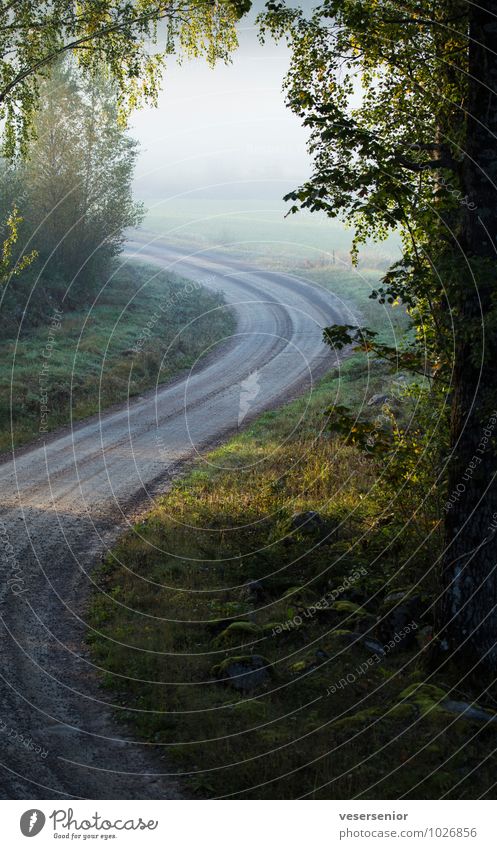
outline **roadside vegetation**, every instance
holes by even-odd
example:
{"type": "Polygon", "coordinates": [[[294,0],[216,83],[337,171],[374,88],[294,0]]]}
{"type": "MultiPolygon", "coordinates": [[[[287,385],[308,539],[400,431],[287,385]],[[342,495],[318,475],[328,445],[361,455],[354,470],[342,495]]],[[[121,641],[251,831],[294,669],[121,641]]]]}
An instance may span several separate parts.
{"type": "Polygon", "coordinates": [[[4,334],[10,336],[28,333],[49,317],[55,306],[74,311],[89,306],[114,268],[114,262],[123,246],[125,229],[140,224],[144,209],[132,198],[132,183],[138,145],[118,122],[118,98],[115,88],[104,78],[85,79],[70,63],[59,61],[52,66],[50,77],[40,84],[42,103],[34,119],[31,143],[24,159],[0,161],[0,221],[7,220],[12,210],[16,210],[15,243],[12,248],[15,272],[5,283],[1,299],[4,334]]]}
{"type": "MultiPolygon", "coordinates": [[[[89,645],[119,718],[125,718],[140,737],[159,746],[166,765],[182,775],[187,796],[255,798],[351,798],[362,794],[367,798],[472,798],[492,791],[496,757],[490,753],[495,705],[486,696],[480,713],[470,704],[480,696],[447,675],[427,673],[437,586],[433,565],[442,547],[440,494],[430,483],[436,453],[430,444],[440,425],[428,388],[356,352],[323,379],[311,396],[259,417],[246,431],[201,459],[111,551],[99,571],[90,614],[89,645]],[[366,450],[329,431],[332,410],[345,403],[371,424],[372,444],[366,450]]],[[[342,281],[387,344],[394,331],[401,339],[409,329],[405,314],[390,310],[390,316],[363,296],[371,280],[342,281]]]]}
{"type": "Polygon", "coordinates": [[[118,87],[103,73],[83,74],[74,61],[59,58],[39,84],[39,101],[23,156],[0,160],[0,221],[6,221],[0,273],[6,278],[0,292],[3,336],[0,345],[0,450],[6,450],[105,409],[166,381],[192,364],[203,351],[233,330],[231,311],[222,308],[222,296],[140,263],[118,264],[126,229],[140,224],[144,208],[132,198],[132,183],[138,147],[119,120],[120,106],[118,87]],[[208,314],[190,326],[191,319],[208,314]]]}
{"type": "Polygon", "coordinates": [[[0,344],[0,451],[20,445],[46,432],[96,413],[167,381],[184,369],[190,367],[205,350],[232,332],[235,323],[231,311],[223,306],[223,297],[149,265],[133,262],[123,266],[109,279],[92,306],[62,312],[26,334],[2,340],[0,344]]]}

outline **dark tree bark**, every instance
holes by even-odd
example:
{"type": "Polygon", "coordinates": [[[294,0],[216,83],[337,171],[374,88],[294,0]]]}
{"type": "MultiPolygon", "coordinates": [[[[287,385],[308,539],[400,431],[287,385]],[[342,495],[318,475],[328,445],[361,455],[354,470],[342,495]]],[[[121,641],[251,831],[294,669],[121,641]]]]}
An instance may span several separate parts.
{"type": "Polygon", "coordinates": [[[467,262],[465,270],[462,258],[460,276],[448,286],[455,320],[455,360],[452,391],[451,452],[446,509],[446,543],[442,573],[442,596],[438,611],[438,629],[443,657],[456,659],[460,670],[487,682],[497,678],[497,337],[497,303],[497,0],[481,0],[480,4],[470,4],[469,80],[466,152],[461,173],[462,189],[469,202],[463,209],[459,242],[467,262]]]}

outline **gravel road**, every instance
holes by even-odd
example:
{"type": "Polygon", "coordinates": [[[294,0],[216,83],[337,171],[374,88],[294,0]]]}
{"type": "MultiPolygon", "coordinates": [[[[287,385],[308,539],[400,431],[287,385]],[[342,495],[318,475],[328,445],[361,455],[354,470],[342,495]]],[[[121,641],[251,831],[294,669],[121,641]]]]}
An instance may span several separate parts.
{"type": "Polygon", "coordinates": [[[20,450],[0,465],[2,561],[0,617],[2,633],[0,720],[0,797],[20,799],[74,798],[101,799],[152,799],[181,797],[181,791],[159,749],[130,739],[126,726],[118,721],[123,705],[112,705],[108,692],[100,688],[84,644],[86,606],[91,588],[91,571],[105,550],[182,468],[194,455],[236,431],[241,408],[245,425],[252,417],[294,395],[309,393],[316,379],[336,363],[333,353],[321,342],[321,327],[334,321],[350,323],[352,318],[332,295],[286,274],[269,272],[209,251],[186,256],[157,240],[149,244],[142,233],[128,244],[127,253],[223,292],[235,310],[238,323],[235,334],[198,362],[191,372],[147,395],[20,450]],[[242,409],[240,383],[256,372],[258,380],[250,380],[242,409]]]}

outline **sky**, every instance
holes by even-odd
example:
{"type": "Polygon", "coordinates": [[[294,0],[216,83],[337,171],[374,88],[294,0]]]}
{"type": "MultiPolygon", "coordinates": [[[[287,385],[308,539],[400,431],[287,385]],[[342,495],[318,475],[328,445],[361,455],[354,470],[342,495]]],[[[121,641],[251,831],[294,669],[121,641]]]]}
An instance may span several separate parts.
{"type": "Polygon", "coordinates": [[[249,18],[239,24],[240,45],[230,65],[218,64],[213,70],[202,60],[187,62],[179,66],[173,62],[168,66],[158,108],[148,107],[134,114],[131,124],[132,135],[142,144],[137,168],[135,190],[142,198],[178,195],[183,197],[280,199],[284,193],[299,184],[310,172],[310,161],[306,151],[306,134],[299,119],[285,106],[282,82],[290,61],[286,46],[269,42],[262,47],[258,41],[256,28],[249,18]]]}

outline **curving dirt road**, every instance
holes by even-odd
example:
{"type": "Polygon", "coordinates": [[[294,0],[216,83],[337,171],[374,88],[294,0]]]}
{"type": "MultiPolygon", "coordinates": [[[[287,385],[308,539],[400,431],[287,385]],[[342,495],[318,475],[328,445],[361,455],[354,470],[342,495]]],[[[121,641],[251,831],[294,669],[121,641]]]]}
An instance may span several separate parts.
{"type": "Polygon", "coordinates": [[[333,355],[321,342],[321,327],[333,321],[352,322],[332,295],[285,274],[268,272],[211,252],[186,257],[158,241],[147,245],[144,240],[129,243],[128,252],[222,292],[236,311],[238,323],[236,334],[208,355],[187,375],[119,409],[87,421],[21,451],[0,465],[2,561],[0,620],[2,643],[0,715],[0,798],[177,798],[181,793],[159,750],[127,738],[126,728],[119,723],[118,714],[126,706],[110,704],[109,694],[101,689],[83,644],[85,607],[91,587],[91,570],[106,548],[147,503],[198,452],[220,440],[261,411],[299,393],[311,392],[314,380],[336,363],[333,355]]]}

